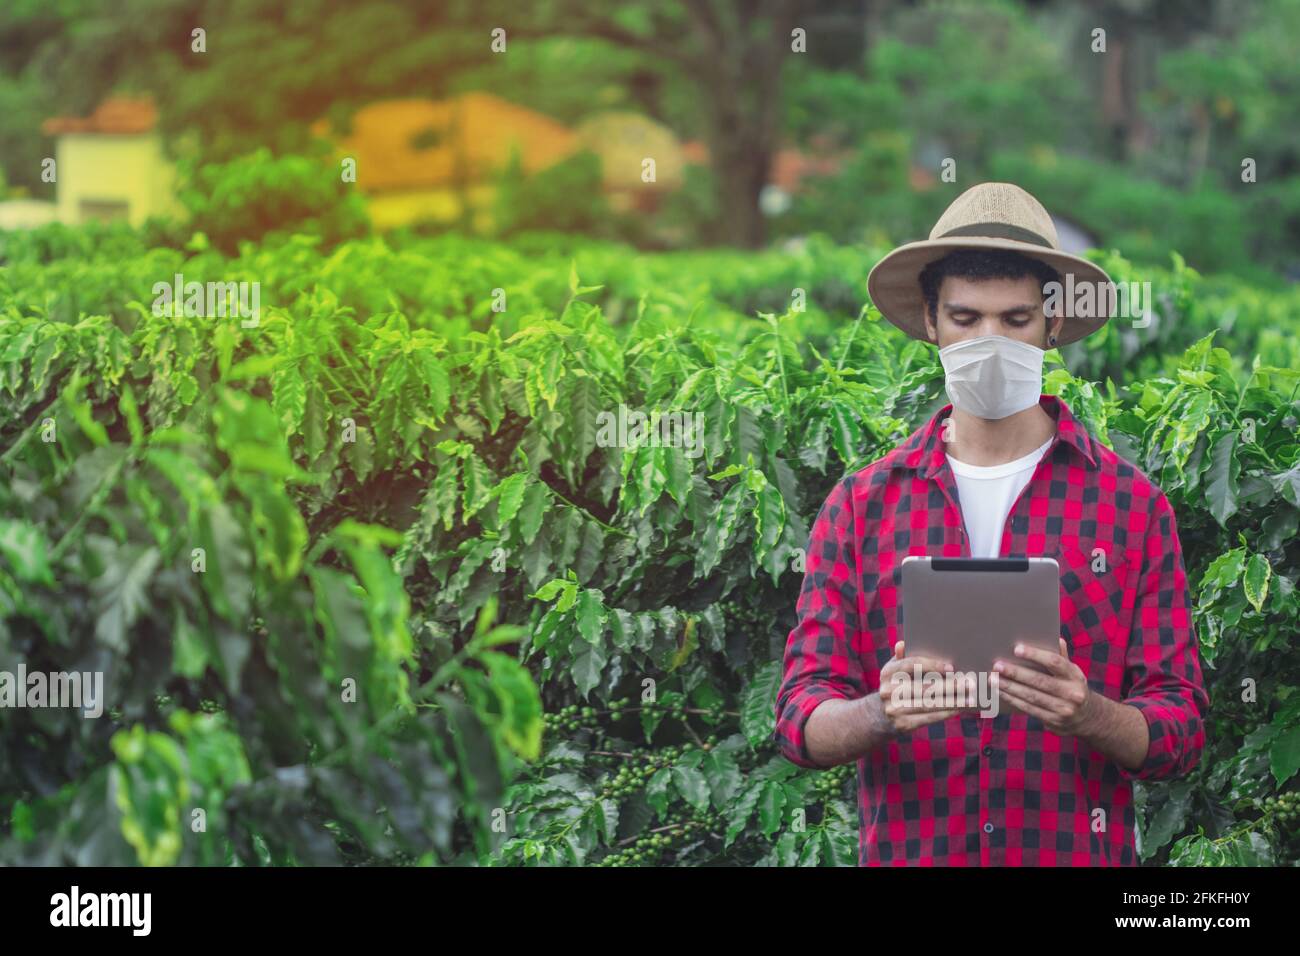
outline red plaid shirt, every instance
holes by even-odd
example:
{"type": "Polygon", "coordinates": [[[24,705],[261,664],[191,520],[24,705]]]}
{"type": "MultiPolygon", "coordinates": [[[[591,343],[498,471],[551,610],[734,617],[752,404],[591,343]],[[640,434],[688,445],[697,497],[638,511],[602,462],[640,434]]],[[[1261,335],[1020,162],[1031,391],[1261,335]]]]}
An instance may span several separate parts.
{"type": "MultiPolygon", "coordinates": [[[[1061,633],[1093,691],[1138,708],[1148,723],[1151,744],[1142,766],[1132,773],[1075,737],[1057,736],[1032,717],[1005,709],[994,718],[957,715],[902,736],[858,760],[860,865],[1137,865],[1132,781],[1185,775],[1197,762],[1204,746],[1202,714],[1208,706],[1190,617],[1187,581],[1172,508],[1161,490],[1137,468],[1091,438],[1063,401],[1045,394],[1039,404],[1058,421],[1055,439],[1007,517],[1000,556],[1051,556],[1059,562],[1061,633]],[[1092,570],[1097,549],[1105,553],[1105,571],[1092,570]]],[[[971,556],[941,433],[950,404],[885,457],[840,481],[826,498],[812,529],[796,625],[789,635],[776,707],[776,741],[786,758],[812,768],[803,730],[810,715],[825,699],[856,699],[879,689],[881,671],[900,637],[900,564],[907,555],[971,556]]]]}

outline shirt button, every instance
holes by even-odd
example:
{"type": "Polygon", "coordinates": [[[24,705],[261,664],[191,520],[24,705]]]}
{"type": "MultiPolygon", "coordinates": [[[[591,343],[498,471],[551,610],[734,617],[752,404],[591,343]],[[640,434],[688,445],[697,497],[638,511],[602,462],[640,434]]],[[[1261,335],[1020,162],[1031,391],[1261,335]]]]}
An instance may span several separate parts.
{"type": "Polygon", "coordinates": [[[987,835],[993,833],[994,827],[992,823],[986,822],[983,826],[984,831],[987,835]]]}
{"type": "Polygon", "coordinates": [[[987,757],[992,755],[993,751],[992,747],[988,745],[985,745],[982,750],[983,755],[987,757]]]}

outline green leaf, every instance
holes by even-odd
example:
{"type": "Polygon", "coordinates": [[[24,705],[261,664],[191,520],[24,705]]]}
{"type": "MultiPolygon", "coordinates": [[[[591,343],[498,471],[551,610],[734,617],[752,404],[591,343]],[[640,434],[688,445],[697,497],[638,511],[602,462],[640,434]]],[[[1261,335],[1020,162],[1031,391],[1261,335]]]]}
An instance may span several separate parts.
{"type": "Polygon", "coordinates": [[[692,490],[693,476],[691,460],[687,457],[686,449],[669,447],[665,452],[664,463],[667,470],[666,490],[677,504],[683,506],[687,505],[689,496],[692,490]]]}
{"type": "Polygon", "coordinates": [[[541,481],[532,481],[525,488],[522,502],[517,515],[521,538],[526,545],[532,543],[541,525],[550,497],[550,489],[541,481]]]}
{"type": "MultiPolygon", "coordinates": [[[[300,427],[306,411],[306,384],[296,365],[283,364],[276,368],[272,378],[272,405],[286,435],[294,435],[300,427]]],[[[243,362],[228,375],[228,380],[237,377],[235,373],[244,369],[252,360],[243,362]]]]}
{"type": "Polygon", "coordinates": [[[1269,751],[1270,769],[1279,788],[1286,783],[1300,768],[1300,723],[1277,736],[1272,743],[1269,751]]]}
{"type": "Polygon", "coordinates": [[[758,491],[754,512],[756,523],[756,534],[754,546],[755,559],[761,563],[780,540],[786,513],[784,501],[776,488],[765,482],[758,491]]]}
{"type": "Polygon", "coordinates": [[[197,545],[205,550],[206,571],[199,575],[214,611],[228,622],[243,624],[249,612],[252,591],[251,570],[252,566],[251,551],[244,529],[239,523],[232,508],[218,499],[207,505],[198,515],[199,538],[197,545]]]}
{"type": "Polygon", "coordinates": [[[511,521],[518,512],[523,502],[525,489],[529,477],[527,473],[520,472],[503,479],[496,487],[493,493],[498,498],[498,518],[499,526],[503,528],[511,521]]]}
{"type": "MultiPolygon", "coordinates": [[[[312,384],[306,390],[306,402],[302,422],[302,431],[307,461],[315,461],[329,444],[327,432],[330,415],[330,405],[319,385],[312,384]]],[[[392,447],[382,440],[386,447],[392,447]]]]}
{"type": "Polygon", "coordinates": [[[95,538],[87,542],[99,552],[104,568],[103,573],[91,583],[96,597],[96,638],[107,647],[123,655],[129,652],[128,632],[149,604],[148,587],[153,582],[161,555],[156,547],[129,545],[117,546],[107,539],[95,538]]]}
{"type": "Polygon", "coordinates": [[[577,596],[577,621],[579,633],[587,643],[594,645],[600,643],[607,612],[603,604],[603,595],[599,590],[586,588],[577,596]]]}
{"type": "Polygon", "coordinates": [[[27,521],[0,519],[0,555],[11,565],[18,580],[51,586],[55,583],[48,561],[49,548],[46,538],[38,528],[27,521]]]}
{"type": "Polygon", "coordinates": [[[715,806],[727,806],[740,788],[743,780],[740,769],[733,754],[715,747],[706,753],[701,763],[701,768],[708,782],[715,806]]]}
{"type": "Polygon", "coordinates": [[[119,408],[127,422],[132,445],[137,447],[143,444],[144,436],[143,426],[139,414],[139,410],[134,391],[128,382],[123,382],[121,393],[118,400],[119,408]]]}
{"type": "Polygon", "coordinates": [[[1207,569],[1202,580],[1202,588],[1210,588],[1227,589],[1236,585],[1245,567],[1246,555],[1244,548],[1237,548],[1222,554],[1215,558],[1207,569]]]}
{"type": "Polygon", "coordinates": [[[607,798],[596,802],[593,806],[593,812],[597,814],[602,838],[606,845],[612,846],[616,840],[619,821],[619,805],[616,800],[607,798]]]}
{"type": "Polygon", "coordinates": [[[734,841],[743,831],[758,804],[764,785],[760,783],[749,787],[728,811],[728,824],[724,839],[724,847],[729,848],[734,841]]]}
{"type": "Polygon", "coordinates": [[[463,506],[464,520],[467,521],[491,499],[494,483],[490,471],[477,454],[470,454],[463,461],[463,506]]]}
{"type": "Polygon", "coordinates": [[[720,501],[710,522],[706,525],[702,545],[696,558],[697,576],[706,576],[712,572],[731,543],[731,539],[738,525],[741,508],[748,491],[744,483],[739,482],[732,486],[720,501]]]}
{"type": "Polygon", "coordinates": [[[172,630],[173,660],[172,668],[176,674],[191,679],[201,678],[209,663],[208,645],[203,636],[188,620],[178,604],[175,613],[172,630]]]}
{"type": "Polygon", "coordinates": [[[525,760],[535,760],[540,754],[543,729],[542,704],[538,690],[526,668],[513,658],[497,652],[487,651],[479,654],[479,658],[488,668],[491,686],[500,704],[499,726],[506,743],[525,760]]]}
{"type": "Polygon", "coordinates": [[[777,842],[774,853],[777,866],[788,868],[798,865],[798,840],[800,835],[792,831],[787,831],[781,835],[777,842]]]}
{"type": "Polygon", "coordinates": [[[301,568],[303,556],[308,540],[306,524],[292,499],[279,487],[260,482],[250,490],[254,526],[258,532],[259,545],[257,554],[276,579],[283,581],[293,578],[301,568]]]}
{"type": "Polygon", "coordinates": [[[769,661],[757,669],[754,677],[744,691],[741,704],[741,730],[752,747],[757,749],[770,743],[775,730],[776,697],[782,675],[782,664],[778,661],[769,661]]]}
{"type": "Polygon", "coordinates": [[[857,455],[860,442],[860,429],[853,411],[838,401],[831,403],[831,440],[843,463],[852,462],[857,455]]]}
{"type": "Polygon", "coordinates": [[[624,609],[616,607],[608,617],[607,622],[610,628],[611,636],[611,642],[615,648],[625,652],[631,651],[633,647],[633,641],[636,631],[636,625],[633,615],[624,609]]]}
{"type": "Polygon", "coordinates": [[[1285,472],[1272,477],[1275,489],[1284,498],[1300,509],[1300,460],[1295,465],[1285,472]]]}
{"type": "Polygon", "coordinates": [[[91,403],[81,396],[86,383],[79,373],[70,379],[61,392],[62,402],[84,434],[97,446],[107,445],[109,441],[108,434],[102,423],[95,419],[91,403]]]}
{"type": "Polygon", "coordinates": [[[1234,454],[1238,434],[1235,430],[1215,435],[1210,453],[1209,481],[1206,492],[1210,512],[1221,527],[1226,527],[1227,519],[1237,512],[1239,466],[1234,454]]]}
{"type": "Polygon", "coordinates": [[[673,781],[672,769],[667,766],[658,770],[650,779],[645,791],[647,801],[661,817],[666,811],[671,799],[670,787],[673,781]]]}
{"type": "Polygon", "coordinates": [[[671,767],[673,782],[677,791],[689,805],[701,813],[709,808],[709,786],[705,775],[698,769],[690,766],[684,765],[679,761],[671,767]]]}
{"type": "Polygon", "coordinates": [[[580,695],[585,698],[589,695],[590,691],[600,683],[604,668],[608,661],[604,646],[598,643],[594,644],[583,642],[578,644],[572,665],[572,677],[580,695]]]}
{"type": "Polygon", "coordinates": [[[1177,419],[1174,430],[1174,441],[1171,451],[1171,458],[1181,473],[1197,439],[1209,426],[1214,407],[1213,393],[1203,390],[1195,392],[1177,419]]]}
{"type": "Polygon", "coordinates": [[[440,418],[446,413],[450,405],[451,389],[450,377],[447,370],[439,360],[429,352],[420,352],[416,365],[429,392],[433,418],[440,418]]]}
{"type": "Polygon", "coordinates": [[[799,855],[798,865],[802,867],[814,867],[820,864],[822,844],[817,832],[813,831],[808,836],[799,855]]]}
{"type": "Polygon", "coordinates": [[[666,459],[668,448],[644,446],[636,448],[637,460],[636,476],[637,480],[637,494],[640,505],[638,514],[644,514],[647,509],[657,501],[667,486],[668,474],[666,459]]]}
{"type": "Polygon", "coordinates": [[[1185,781],[1179,781],[1171,786],[1168,791],[1168,798],[1152,818],[1143,832],[1142,847],[1142,860],[1150,859],[1184,828],[1191,809],[1193,794],[1193,787],[1185,781]]]}
{"type": "Polygon", "coordinates": [[[1176,842],[1170,852],[1169,865],[1176,867],[1206,867],[1227,865],[1226,860],[1227,854],[1211,841],[1199,834],[1185,837],[1176,842]]]}
{"type": "Polygon", "coordinates": [[[1271,566],[1265,556],[1260,554],[1252,554],[1246,564],[1242,582],[1247,599],[1257,612],[1261,611],[1268,592],[1268,587],[1272,574],[1271,566]]]}
{"type": "Polygon", "coordinates": [[[585,519],[582,523],[580,543],[573,561],[573,569],[579,580],[585,583],[593,578],[604,556],[605,546],[605,531],[594,521],[585,519]]]}
{"type": "MultiPolygon", "coordinates": [[[[645,739],[648,744],[652,741],[654,734],[666,715],[666,710],[661,707],[650,708],[642,707],[640,714],[640,720],[645,739]]],[[[637,615],[638,619],[649,615],[637,615]]]]}
{"type": "Polygon", "coordinates": [[[568,285],[571,297],[576,299],[589,292],[598,291],[604,287],[603,285],[591,286],[582,286],[579,282],[578,275],[576,269],[576,260],[571,260],[570,272],[569,276],[568,285]]]}
{"type": "Polygon", "coordinates": [[[559,613],[564,613],[574,606],[578,596],[578,591],[576,586],[573,582],[566,579],[562,581],[564,587],[560,599],[554,609],[559,613]]]}
{"type": "Polygon", "coordinates": [[[370,430],[362,426],[357,426],[355,434],[355,441],[344,444],[345,454],[349,465],[359,481],[364,483],[374,469],[374,443],[370,430]]]}
{"type": "Polygon", "coordinates": [[[543,601],[550,601],[554,599],[556,595],[562,591],[574,591],[575,587],[572,582],[562,579],[552,579],[528,597],[543,601]]]}
{"type": "Polygon", "coordinates": [[[438,466],[429,495],[430,520],[435,521],[440,517],[445,531],[451,530],[456,519],[456,508],[460,490],[461,464],[460,459],[452,457],[438,466]]]}
{"type": "Polygon", "coordinates": [[[758,813],[761,832],[769,840],[780,828],[783,821],[783,811],[786,805],[786,799],[785,788],[779,783],[775,781],[768,781],[763,787],[758,803],[758,813]]]}
{"type": "Polygon", "coordinates": [[[668,668],[669,672],[677,671],[699,646],[698,633],[698,618],[694,615],[684,615],[683,637],[681,644],[674,652],[668,668]]]}
{"type": "Polygon", "coordinates": [[[601,397],[599,385],[594,378],[584,375],[570,379],[566,412],[571,444],[563,460],[571,485],[580,479],[588,458],[596,445],[597,419],[601,411],[601,397]]]}

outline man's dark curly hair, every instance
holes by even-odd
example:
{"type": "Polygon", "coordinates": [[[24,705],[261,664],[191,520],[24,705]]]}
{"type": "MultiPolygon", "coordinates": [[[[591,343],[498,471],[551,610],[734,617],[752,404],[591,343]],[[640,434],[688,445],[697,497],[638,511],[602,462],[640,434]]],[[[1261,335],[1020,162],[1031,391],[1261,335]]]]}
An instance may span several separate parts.
{"type": "Polygon", "coordinates": [[[1040,288],[1051,282],[1062,282],[1062,277],[1056,270],[1042,261],[1008,250],[959,249],[925,266],[918,275],[928,315],[932,320],[937,319],[937,303],[939,290],[944,279],[950,277],[969,279],[1018,279],[1031,276],[1039,281],[1040,288]]]}

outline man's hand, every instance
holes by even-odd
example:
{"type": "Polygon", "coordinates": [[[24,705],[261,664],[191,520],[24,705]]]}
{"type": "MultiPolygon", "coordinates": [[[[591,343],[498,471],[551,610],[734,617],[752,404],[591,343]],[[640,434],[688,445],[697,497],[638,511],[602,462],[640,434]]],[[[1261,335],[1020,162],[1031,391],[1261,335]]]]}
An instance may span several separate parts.
{"type": "Polygon", "coordinates": [[[994,665],[992,680],[1000,700],[1006,700],[1013,709],[1041,720],[1047,729],[1059,735],[1086,736],[1090,731],[1097,708],[1097,701],[1082,670],[1069,660],[1066,642],[1060,638],[1060,655],[1022,643],[1016,646],[1016,656],[1043,666],[1048,673],[1042,673],[1026,666],[998,660],[994,665]]]}
{"type": "Polygon", "coordinates": [[[956,708],[937,709],[922,705],[923,685],[916,684],[912,679],[913,670],[919,663],[922,674],[930,672],[946,673],[954,669],[950,662],[920,656],[904,657],[904,642],[900,641],[894,645],[894,657],[881,669],[879,695],[882,715],[887,728],[896,736],[913,731],[921,727],[944,720],[958,712],[956,708]]]}
{"type": "Polygon", "coordinates": [[[812,762],[819,766],[828,767],[859,759],[866,754],[878,751],[902,735],[957,714],[959,709],[926,707],[922,703],[924,686],[912,683],[912,669],[919,664],[923,675],[930,672],[944,673],[953,670],[951,663],[923,657],[905,658],[903,642],[894,645],[894,657],[882,668],[880,687],[864,697],[824,700],[812,712],[805,725],[806,747],[812,762]],[[902,685],[908,685],[911,699],[907,707],[903,705],[902,685]]]}

